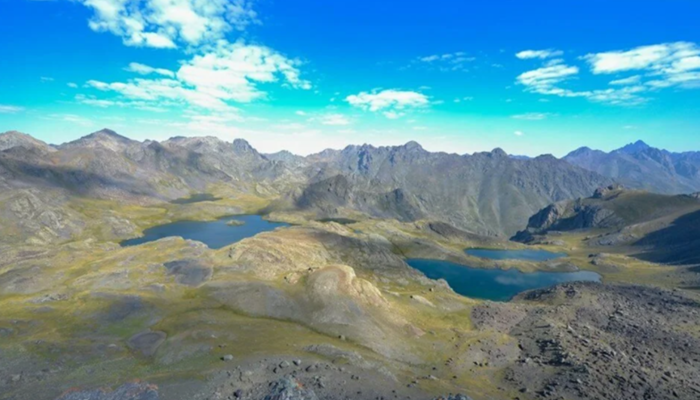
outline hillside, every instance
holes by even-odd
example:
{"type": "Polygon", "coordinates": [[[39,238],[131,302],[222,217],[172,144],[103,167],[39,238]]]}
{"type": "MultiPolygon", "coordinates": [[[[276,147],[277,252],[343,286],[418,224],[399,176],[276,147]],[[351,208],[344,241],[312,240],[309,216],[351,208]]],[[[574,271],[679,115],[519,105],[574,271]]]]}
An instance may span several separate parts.
{"type": "Polygon", "coordinates": [[[533,243],[555,240],[562,241],[557,235],[572,233],[586,235],[585,243],[591,247],[607,248],[611,251],[616,248],[630,248],[637,258],[657,262],[676,264],[700,264],[700,200],[697,195],[678,195],[672,196],[632,190],[627,190],[614,186],[597,191],[592,197],[555,203],[541,210],[530,218],[527,228],[517,233],[512,239],[520,242],[533,243]]]}

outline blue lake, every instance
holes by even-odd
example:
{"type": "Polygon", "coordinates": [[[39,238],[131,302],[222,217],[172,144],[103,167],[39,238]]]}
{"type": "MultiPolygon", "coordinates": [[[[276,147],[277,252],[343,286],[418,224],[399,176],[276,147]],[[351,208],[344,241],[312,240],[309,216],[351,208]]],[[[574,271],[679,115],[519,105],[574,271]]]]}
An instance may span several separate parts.
{"type": "Polygon", "coordinates": [[[177,236],[205,243],[209,248],[218,249],[265,231],[273,230],[279,227],[285,227],[290,225],[285,223],[267,221],[258,215],[243,215],[239,216],[228,217],[213,221],[181,221],[162,225],[150,228],[144,231],[144,236],[137,238],[125,240],[120,243],[122,247],[133,246],[169,237],[177,236]]]}
{"type": "Polygon", "coordinates": [[[542,272],[524,273],[514,269],[506,270],[473,268],[446,261],[425,259],[410,259],[406,262],[412,267],[420,271],[430,279],[445,279],[455,292],[468,297],[498,301],[507,301],[523,291],[548,287],[561,283],[576,281],[600,281],[600,275],[590,271],[564,272],[542,272]]]}
{"type": "Polygon", "coordinates": [[[465,250],[466,254],[476,257],[497,260],[521,260],[538,262],[551,260],[568,256],[564,253],[555,253],[544,250],[536,249],[510,250],[488,249],[479,249],[475,248],[465,250]]]}

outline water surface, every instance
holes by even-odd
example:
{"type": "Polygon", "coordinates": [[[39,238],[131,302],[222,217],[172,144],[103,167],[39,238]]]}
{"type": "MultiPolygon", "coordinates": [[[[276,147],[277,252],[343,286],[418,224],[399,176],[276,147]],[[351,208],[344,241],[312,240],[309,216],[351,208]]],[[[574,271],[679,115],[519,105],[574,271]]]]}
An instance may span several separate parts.
{"type": "Polygon", "coordinates": [[[243,215],[239,216],[228,217],[213,221],[181,221],[162,225],[150,228],[144,231],[144,236],[120,242],[122,247],[138,245],[168,237],[177,236],[202,242],[211,248],[218,249],[265,231],[273,230],[279,227],[290,226],[286,223],[266,221],[260,215],[243,215]],[[229,225],[230,220],[237,220],[244,223],[241,225],[229,225]]]}
{"type": "Polygon", "coordinates": [[[538,262],[551,260],[559,258],[566,257],[567,253],[555,253],[544,250],[536,249],[509,250],[495,249],[481,249],[475,248],[465,250],[466,254],[476,257],[497,260],[516,260],[533,261],[538,262]]]}
{"type": "Polygon", "coordinates": [[[564,272],[542,272],[524,273],[514,269],[507,270],[495,269],[484,269],[469,267],[446,261],[426,259],[410,259],[406,262],[412,267],[420,271],[430,279],[445,279],[455,292],[468,297],[498,301],[507,301],[519,293],[529,290],[549,287],[560,283],[576,281],[600,281],[600,275],[590,271],[564,272]]]}

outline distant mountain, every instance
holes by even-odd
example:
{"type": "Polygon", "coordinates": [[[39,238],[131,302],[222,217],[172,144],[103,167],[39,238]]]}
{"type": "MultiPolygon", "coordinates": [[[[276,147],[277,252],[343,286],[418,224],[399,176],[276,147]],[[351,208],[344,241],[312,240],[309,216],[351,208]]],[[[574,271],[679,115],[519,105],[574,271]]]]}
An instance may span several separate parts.
{"type": "Polygon", "coordinates": [[[700,152],[674,153],[652,147],[640,140],[609,153],[584,147],[577,149],[563,158],[572,164],[616,180],[628,187],[647,190],[659,193],[672,194],[690,193],[700,191],[700,152]]]}
{"type": "Polygon", "coordinates": [[[548,155],[530,159],[511,158],[503,150],[465,155],[427,152],[416,141],[393,147],[349,146],[341,150],[328,150],[304,158],[287,152],[265,155],[260,153],[244,140],[238,139],[231,143],[212,137],[177,137],[161,142],[132,140],[106,129],[54,148],[19,133],[0,134],[0,141],[5,148],[0,154],[0,187],[13,189],[30,188],[61,190],[67,195],[111,199],[141,203],[157,203],[208,190],[211,185],[223,185],[235,191],[275,200],[270,210],[303,210],[321,217],[340,217],[359,212],[370,216],[411,221],[422,219],[441,221],[470,232],[489,235],[510,236],[525,225],[529,216],[549,203],[584,196],[600,186],[611,184],[609,179],[548,155]]]}
{"type": "Polygon", "coordinates": [[[525,226],[528,216],[549,202],[580,197],[611,181],[595,173],[586,171],[550,156],[542,156],[529,160],[513,159],[500,149],[488,152],[465,155],[427,152],[417,142],[410,142],[402,146],[374,147],[369,145],[349,146],[341,151],[328,151],[308,157],[315,171],[325,171],[296,197],[296,206],[329,215],[343,208],[356,209],[374,216],[407,220],[426,218],[437,219],[471,232],[490,235],[510,235],[525,226]]]}
{"type": "Polygon", "coordinates": [[[639,249],[639,258],[657,262],[681,264],[700,264],[700,195],[666,195],[634,190],[626,190],[616,185],[598,189],[592,197],[554,203],[544,208],[530,218],[526,229],[517,233],[512,239],[526,243],[539,243],[549,241],[548,236],[556,240],[557,234],[563,232],[589,232],[587,244],[593,247],[630,247],[639,249]]]}

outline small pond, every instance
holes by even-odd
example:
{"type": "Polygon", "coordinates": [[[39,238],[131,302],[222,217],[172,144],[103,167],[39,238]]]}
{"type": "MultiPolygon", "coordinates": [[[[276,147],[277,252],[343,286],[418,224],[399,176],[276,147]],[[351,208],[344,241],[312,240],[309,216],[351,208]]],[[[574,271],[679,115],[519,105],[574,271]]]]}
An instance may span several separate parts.
{"type": "Polygon", "coordinates": [[[474,249],[465,249],[466,254],[476,257],[497,260],[519,260],[539,262],[551,260],[568,256],[564,253],[555,253],[544,250],[536,249],[509,250],[495,249],[484,249],[474,248],[474,249]]]}
{"type": "Polygon", "coordinates": [[[445,279],[456,293],[469,297],[497,301],[507,301],[523,291],[548,287],[561,283],[576,281],[600,281],[600,275],[590,271],[564,272],[542,272],[524,273],[515,269],[506,270],[498,269],[485,269],[469,267],[447,261],[426,259],[410,259],[406,262],[412,267],[420,271],[430,279],[445,279]]]}
{"type": "Polygon", "coordinates": [[[258,215],[242,215],[238,216],[228,217],[213,221],[181,221],[162,225],[146,229],[142,237],[126,240],[120,243],[123,247],[138,245],[167,237],[178,236],[183,238],[203,242],[210,248],[218,249],[265,231],[270,231],[280,227],[285,227],[290,225],[285,223],[267,221],[258,215]],[[240,222],[231,223],[235,220],[240,222]]]}

